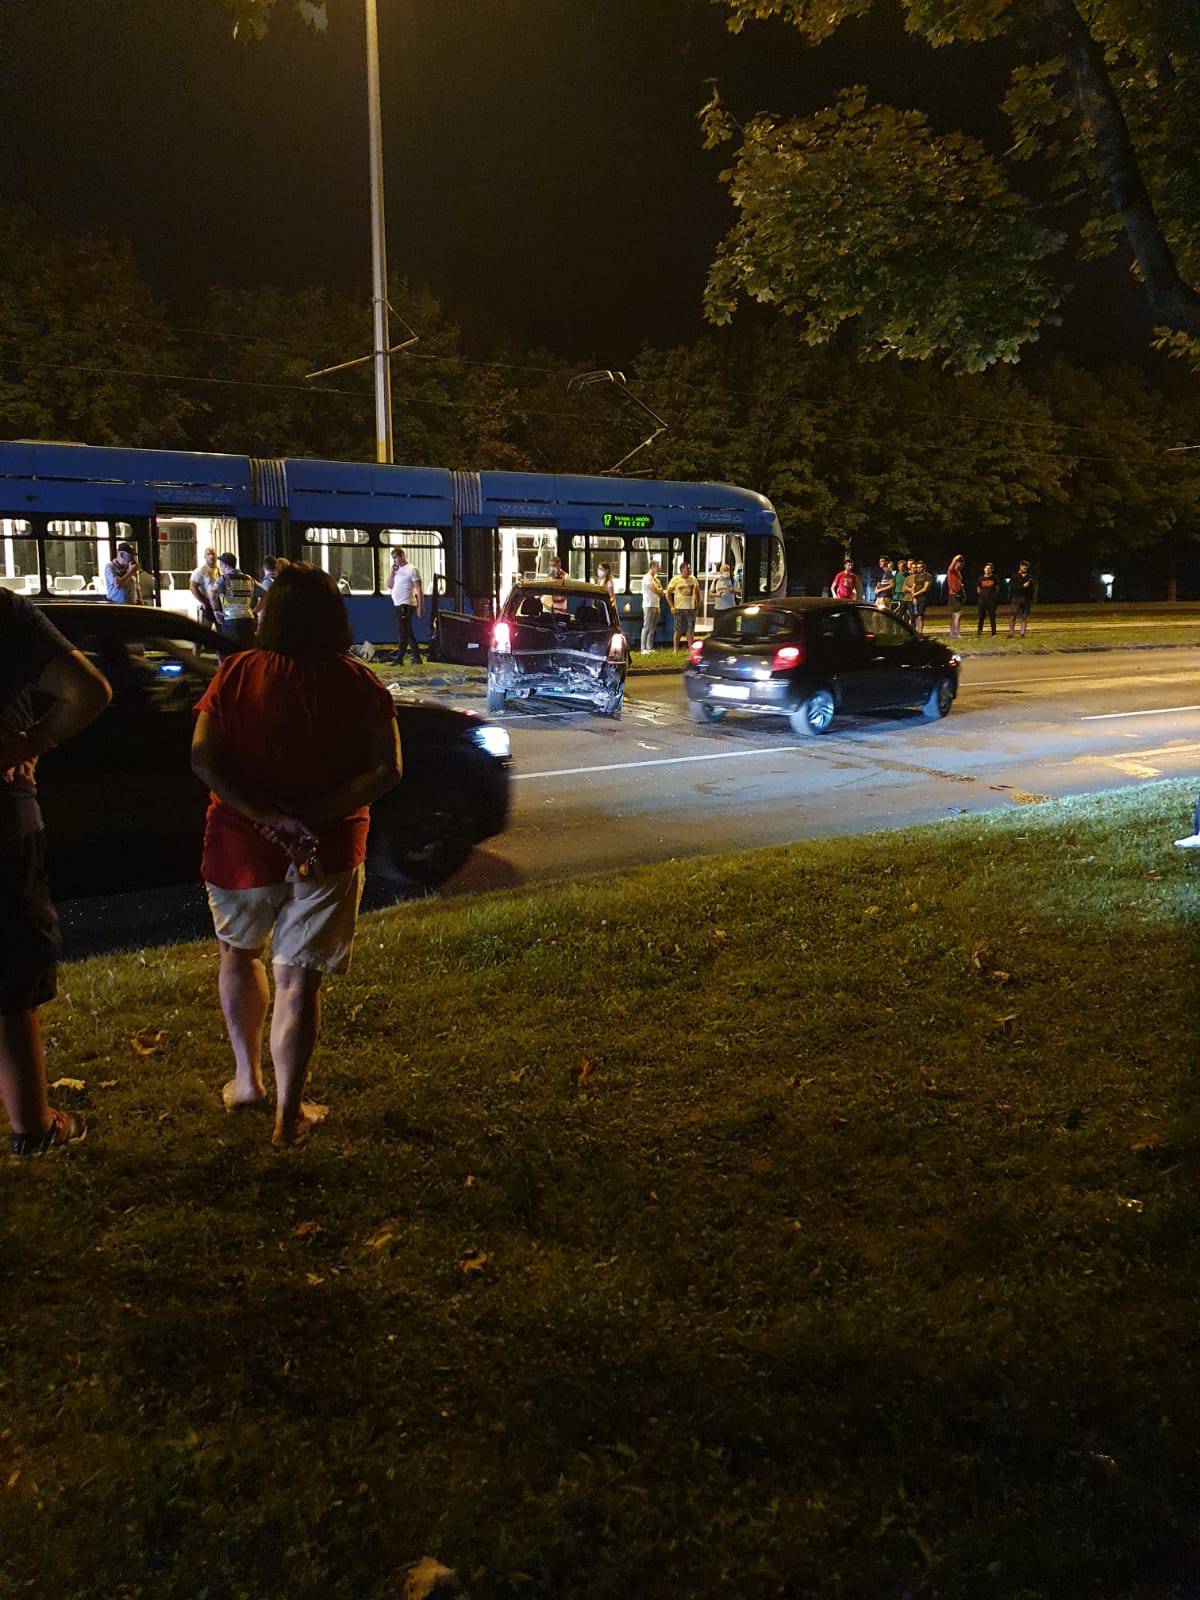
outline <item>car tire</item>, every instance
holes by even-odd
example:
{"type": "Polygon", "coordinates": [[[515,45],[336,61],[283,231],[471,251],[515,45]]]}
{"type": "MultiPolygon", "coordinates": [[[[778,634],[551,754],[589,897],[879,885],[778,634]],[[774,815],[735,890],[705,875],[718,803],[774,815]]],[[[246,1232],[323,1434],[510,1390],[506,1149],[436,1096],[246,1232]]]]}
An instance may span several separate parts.
{"type": "Polygon", "coordinates": [[[953,686],[948,678],[941,678],[934,686],[922,707],[922,715],[928,720],[940,720],[948,714],[954,699],[953,686]]]}
{"type": "Polygon", "coordinates": [[[726,714],[728,708],[723,706],[715,706],[703,701],[693,701],[692,710],[695,720],[702,724],[710,724],[720,721],[726,714]]]}
{"type": "Polygon", "coordinates": [[[486,698],[486,709],[489,714],[499,713],[504,710],[506,702],[505,692],[501,689],[495,688],[489,683],[486,698]]]}
{"type": "Polygon", "coordinates": [[[827,688],[820,688],[814,691],[789,714],[789,721],[793,732],[802,737],[815,737],[827,732],[834,718],[836,707],[832,691],[827,688]]]}
{"type": "Polygon", "coordinates": [[[430,800],[427,804],[414,806],[387,820],[378,831],[372,826],[368,864],[369,873],[393,887],[437,888],[462,868],[473,851],[474,831],[469,815],[454,802],[430,800]]]}

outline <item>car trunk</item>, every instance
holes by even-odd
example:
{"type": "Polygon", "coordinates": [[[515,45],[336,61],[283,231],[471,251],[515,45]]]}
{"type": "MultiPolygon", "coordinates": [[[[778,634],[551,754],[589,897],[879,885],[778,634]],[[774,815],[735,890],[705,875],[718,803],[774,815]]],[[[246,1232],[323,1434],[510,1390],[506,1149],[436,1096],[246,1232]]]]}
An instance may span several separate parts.
{"type": "Polygon", "coordinates": [[[698,665],[705,676],[733,683],[761,682],[770,676],[772,661],[781,643],[788,642],[777,638],[761,641],[722,640],[711,638],[705,644],[703,654],[698,665]]]}

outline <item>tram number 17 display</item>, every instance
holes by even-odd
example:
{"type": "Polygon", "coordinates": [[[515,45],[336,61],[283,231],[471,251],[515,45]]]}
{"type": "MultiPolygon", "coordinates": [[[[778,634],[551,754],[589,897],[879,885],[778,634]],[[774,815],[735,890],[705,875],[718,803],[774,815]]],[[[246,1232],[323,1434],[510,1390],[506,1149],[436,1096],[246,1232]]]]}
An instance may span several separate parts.
{"type": "Polygon", "coordinates": [[[637,514],[608,512],[603,514],[603,528],[624,531],[640,531],[652,529],[654,522],[653,516],[649,514],[637,514]]]}

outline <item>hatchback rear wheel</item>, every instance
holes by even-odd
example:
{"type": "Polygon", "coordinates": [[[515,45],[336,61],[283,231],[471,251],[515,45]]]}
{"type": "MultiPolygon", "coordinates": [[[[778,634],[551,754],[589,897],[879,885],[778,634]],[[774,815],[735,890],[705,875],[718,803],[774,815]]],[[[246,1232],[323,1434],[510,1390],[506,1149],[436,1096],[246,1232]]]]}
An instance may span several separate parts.
{"type": "Polygon", "coordinates": [[[717,706],[701,701],[693,701],[692,706],[693,713],[697,721],[703,724],[708,723],[714,723],[722,719],[726,715],[727,707],[717,706]]]}
{"type": "Polygon", "coordinates": [[[792,729],[797,735],[804,737],[816,736],[825,733],[829,728],[835,715],[835,705],[832,692],[826,688],[815,689],[789,716],[792,729]]]}

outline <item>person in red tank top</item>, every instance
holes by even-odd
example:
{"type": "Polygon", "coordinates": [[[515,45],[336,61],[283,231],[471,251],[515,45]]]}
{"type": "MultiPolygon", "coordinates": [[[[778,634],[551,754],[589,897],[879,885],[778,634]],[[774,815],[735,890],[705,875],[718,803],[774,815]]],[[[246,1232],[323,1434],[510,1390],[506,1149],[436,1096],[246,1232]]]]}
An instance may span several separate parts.
{"type": "Polygon", "coordinates": [[[394,706],[385,687],[348,653],[352,637],[344,603],[328,573],[300,561],[280,569],[264,603],[257,646],[226,660],[198,703],[192,769],[211,791],[201,864],[220,952],[219,991],[235,1062],[235,1075],[221,1093],[230,1112],[266,1105],[260,1057],[270,991],[261,954],[271,938],[275,993],[270,1041],[278,1096],[273,1143],[300,1144],[327,1110],[304,1100],[303,1093],[319,1030],[319,993],[323,973],[345,971],[349,961],[363,881],[370,803],[400,780],[401,760],[394,706]]]}

